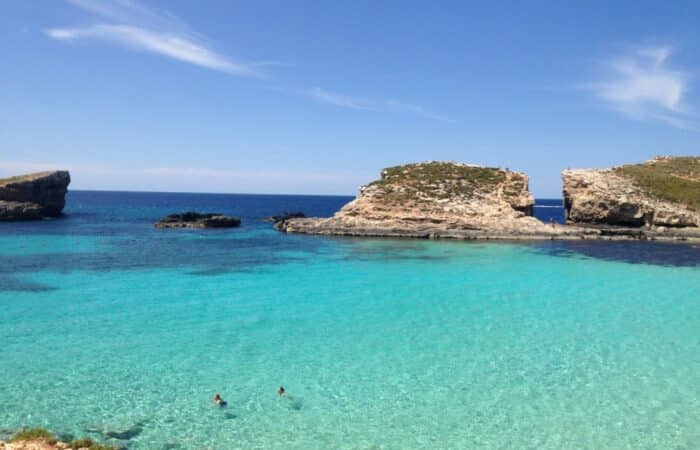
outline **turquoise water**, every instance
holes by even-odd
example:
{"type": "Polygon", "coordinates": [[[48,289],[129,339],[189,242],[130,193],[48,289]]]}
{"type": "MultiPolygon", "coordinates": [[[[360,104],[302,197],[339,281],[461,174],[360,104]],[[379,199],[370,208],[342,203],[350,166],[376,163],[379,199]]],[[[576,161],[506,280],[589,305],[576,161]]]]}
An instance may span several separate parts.
{"type": "MultiPolygon", "coordinates": [[[[76,436],[88,435],[133,449],[335,448],[370,449],[445,448],[522,449],[699,449],[700,437],[700,249],[694,246],[633,243],[552,243],[522,244],[340,239],[279,234],[252,218],[268,212],[231,200],[230,212],[245,216],[242,229],[211,232],[151,229],[151,219],[170,207],[191,205],[192,199],[147,200],[114,213],[118,199],[98,198],[74,198],[73,215],[61,221],[7,226],[0,231],[0,429],[40,426],[76,436]],[[226,409],[214,408],[210,397],[218,391],[230,403],[226,409]],[[291,396],[281,399],[275,392],[283,384],[291,396]]],[[[257,199],[278,213],[290,202],[312,211],[331,212],[342,199],[312,205],[310,199],[257,199]]]]}

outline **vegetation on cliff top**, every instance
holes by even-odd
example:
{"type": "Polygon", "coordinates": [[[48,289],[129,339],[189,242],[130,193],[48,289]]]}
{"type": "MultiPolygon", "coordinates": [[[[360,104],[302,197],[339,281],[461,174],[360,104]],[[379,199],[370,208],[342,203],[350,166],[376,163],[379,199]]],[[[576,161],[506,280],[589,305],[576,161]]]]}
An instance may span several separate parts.
{"type": "Polygon", "coordinates": [[[53,173],[52,171],[42,171],[44,172],[39,172],[28,174],[12,176],[7,178],[0,179],[0,186],[4,186],[11,183],[26,182],[32,181],[42,177],[47,176],[53,173]]]}
{"type": "Polygon", "coordinates": [[[410,202],[419,202],[431,199],[444,199],[457,197],[472,198],[476,192],[489,192],[505,180],[505,172],[497,168],[491,168],[444,162],[426,162],[390,167],[383,170],[381,179],[372,182],[367,186],[379,188],[379,194],[385,202],[392,204],[404,204],[410,202]]]}
{"type": "Polygon", "coordinates": [[[616,174],[632,179],[634,183],[650,195],[663,200],[686,205],[692,210],[700,211],[700,157],[676,157],[672,158],[660,158],[647,163],[621,166],[615,169],[616,174]]]}

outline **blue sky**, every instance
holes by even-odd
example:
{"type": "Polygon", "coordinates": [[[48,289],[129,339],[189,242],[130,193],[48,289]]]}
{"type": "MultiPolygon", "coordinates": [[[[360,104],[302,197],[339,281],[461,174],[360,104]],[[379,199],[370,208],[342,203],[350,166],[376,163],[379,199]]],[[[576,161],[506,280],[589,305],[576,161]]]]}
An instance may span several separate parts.
{"type": "Polygon", "coordinates": [[[600,167],[645,160],[657,154],[700,155],[700,103],[699,84],[700,2],[580,2],[514,2],[510,3],[424,2],[237,2],[114,0],[10,0],[0,4],[0,176],[51,168],[70,168],[75,189],[103,189],[224,192],[354,194],[359,185],[375,179],[382,167],[425,160],[450,160],[506,167],[527,172],[536,197],[560,196],[560,171],[567,167],[600,167]]]}

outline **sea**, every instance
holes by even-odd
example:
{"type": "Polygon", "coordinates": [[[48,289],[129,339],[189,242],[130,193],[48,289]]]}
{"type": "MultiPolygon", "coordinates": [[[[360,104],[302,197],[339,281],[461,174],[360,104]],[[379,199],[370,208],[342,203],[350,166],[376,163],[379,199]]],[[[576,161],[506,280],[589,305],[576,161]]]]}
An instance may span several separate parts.
{"type": "MultiPolygon", "coordinates": [[[[26,427],[44,427],[64,438],[88,436],[105,443],[134,450],[225,449],[700,449],[700,245],[685,243],[562,241],[520,242],[475,242],[347,238],[283,234],[262,219],[286,211],[302,211],[308,216],[330,216],[351,197],[69,191],[64,218],[34,222],[0,223],[0,439],[26,427]],[[242,217],[241,228],[218,230],[155,229],[153,223],[166,214],[188,210],[219,212],[242,217]],[[218,392],[228,404],[221,409],[211,399],[218,392]]],[[[534,214],[544,220],[563,221],[561,199],[537,201],[534,214]]]]}

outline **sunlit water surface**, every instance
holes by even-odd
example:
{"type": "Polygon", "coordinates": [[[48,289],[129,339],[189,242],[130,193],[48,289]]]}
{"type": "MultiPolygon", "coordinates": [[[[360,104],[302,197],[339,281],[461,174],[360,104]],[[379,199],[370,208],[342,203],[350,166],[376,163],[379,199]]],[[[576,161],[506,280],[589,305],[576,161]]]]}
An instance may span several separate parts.
{"type": "MultiPolygon", "coordinates": [[[[63,434],[87,436],[132,449],[330,449],[486,448],[492,449],[700,449],[700,250],[697,246],[641,243],[549,242],[523,244],[344,239],[280,234],[259,218],[286,210],[301,210],[311,215],[328,215],[349,199],[340,197],[308,197],[71,192],[64,220],[0,225],[0,436],[22,427],[45,427],[63,434]],[[151,223],[164,214],[193,208],[240,215],[245,223],[237,230],[155,230],[151,223]],[[215,408],[210,398],[218,391],[228,402],[228,408],[215,408]],[[290,396],[280,399],[275,390],[284,384],[290,396]]],[[[561,210],[541,208],[538,215],[560,219],[561,210]]]]}

